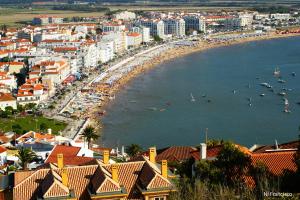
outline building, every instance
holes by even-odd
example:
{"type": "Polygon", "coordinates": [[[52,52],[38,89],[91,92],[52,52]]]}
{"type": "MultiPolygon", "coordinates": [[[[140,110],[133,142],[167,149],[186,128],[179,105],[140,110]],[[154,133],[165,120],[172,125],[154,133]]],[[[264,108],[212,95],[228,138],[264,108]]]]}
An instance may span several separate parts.
{"type": "Polygon", "coordinates": [[[275,14],[270,14],[270,18],[272,19],[279,20],[289,20],[291,18],[291,14],[287,13],[273,13],[275,14]]]}
{"type": "Polygon", "coordinates": [[[253,19],[253,17],[254,19],[253,14],[249,14],[247,13],[245,14],[240,14],[239,16],[240,22],[240,26],[244,28],[250,28],[252,27],[253,19]]]}
{"type": "Polygon", "coordinates": [[[128,33],[127,36],[127,44],[129,48],[133,47],[134,48],[140,46],[143,41],[142,38],[142,34],[135,32],[131,32],[133,33],[128,33]]]}
{"type": "Polygon", "coordinates": [[[113,41],[114,49],[114,53],[118,54],[122,53],[127,50],[127,44],[126,33],[124,32],[110,32],[108,33],[104,33],[101,41],[105,41],[105,42],[109,41],[113,41]]]}
{"type": "Polygon", "coordinates": [[[25,83],[19,87],[17,95],[17,103],[20,105],[24,105],[30,103],[39,104],[41,100],[42,101],[46,100],[48,96],[48,91],[44,85],[40,84],[33,84],[25,83]]]}
{"type": "Polygon", "coordinates": [[[164,34],[169,34],[175,36],[184,36],[185,34],[185,21],[182,19],[178,19],[168,18],[163,20],[164,24],[164,34]]]}
{"type": "Polygon", "coordinates": [[[143,43],[147,43],[150,42],[151,38],[150,40],[150,28],[142,26],[136,26],[131,28],[132,32],[137,32],[141,34],[142,34],[142,41],[143,43]]]}
{"type": "Polygon", "coordinates": [[[62,17],[52,16],[53,17],[49,17],[49,23],[54,24],[59,24],[63,23],[63,18],[62,17]]]}
{"type": "Polygon", "coordinates": [[[186,32],[199,31],[204,32],[205,34],[206,30],[206,25],[203,18],[198,16],[184,16],[184,18],[183,18],[185,22],[185,24],[186,32]]]}
{"type": "Polygon", "coordinates": [[[102,27],[102,31],[105,32],[117,32],[124,31],[125,29],[125,25],[118,23],[103,23],[101,27],[102,27]]]}
{"type": "Polygon", "coordinates": [[[16,98],[11,95],[10,93],[6,93],[0,92],[0,108],[1,110],[5,110],[6,107],[12,107],[13,109],[17,109],[17,103],[16,98]]]}
{"type": "Polygon", "coordinates": [[[3,71],[5,72],[0,72],[0,84],[3,84],[9,86],[9,87],[11,91],[16,88],[17,88],[17,83],[14,75],[10,75],[9,72],[3,71]]]}
{"type": "Polygon", "coordinates": [[[2,68],[2,67],[6,69],[6,70],[9,74],[20,73],[23,71],[25,65],[24,62],[0,62],[0,68],[2,68]]]}
{"type": "Polygon", "coordinates": [[[59,24],[63,23],[63,19],[62,17],[50,16],[37,16],[39,17],[34,17],[32,23],[35,25],[42,25],[55,24],[59,24]]]}
{"type": "Polygon", "coordinates": [[[62,83],[67,77],[70,73],[71,72],[69,63],[64,59],[57,58],[59,59],[55,60],[42,60],[37,62],[30,68],[29,77],[30,79],[33,78],[39,77],[43,79],[50,79],[53,83],[57,85],[62,83]]]}
{"type": "Polygon", "coordinates": [[[114,15],[114,18],[118,20],[132,20],[136,18],[136,14],[134,12],[124,11],[122,12],[120,12],[114,15]]]}
{"type": "Polygon", "coordinates": [[[147,27],[150,29],[150,35],[153,36],[159,36],[160,38],[164,38],[165,36],[165,32],[164,34],[165,28],[165,26],[163,21],[161,20],[142,20],[138,23],[140,23],[140,25],[147,27]]]}
{"type": "Polygon", "coordinates": [[[141,199],[154,200],[161,199],[165,200],[170,193],[176,189],[171,180],[173,176],[168,170],[168,163],[164,160],[161,165],[155,162],[155,152],[151,151],[150,160],[146,158],[142,161],[109,164],[109,152],[105,151],[103,157],[103,162],[99,161],[93,165],[66,167],[64,164],[64,154],[57,154],[57,165],[51,163],[48,168],[42,168],[35,171],[16,172],[14,175],[15,184],[13,190],[13,198],[26,200],[29,199],[65,198],[74,199],[125,199],[131,200],[136,199],[141,199]]]}
{"type": "Polygon", "coordinates": [[[103,41],[99,42],[97,46],[98,46],[99,50],[99,58],[100,62],[104,63],[108,63],[107,62],[113,59],[114,55],[114,42],[112,41],[103,41]]]}
{"type": "Polygon", "coordinates": [[[37,16],[39,17],[34,17],[32,23],[35,25],[46,25],[50,23],[49,21],[49,17],[47,16],[37,16]]]}

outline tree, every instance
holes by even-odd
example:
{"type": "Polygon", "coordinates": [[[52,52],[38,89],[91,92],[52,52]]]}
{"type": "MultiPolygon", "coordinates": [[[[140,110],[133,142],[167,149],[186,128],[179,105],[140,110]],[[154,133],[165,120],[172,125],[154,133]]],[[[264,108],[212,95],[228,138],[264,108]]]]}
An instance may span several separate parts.
{"type": "Polygon", "coordinates": [[[12,127],[12,131],[16,133],[22,133],[22,127],[18,124],[13,124],[12,127]]]}
{"type": "Polygon", "coordinates": [[[47,130],[48,127],[46,123],[41,123],[40,126],[40,131],[44,131],[43,132],[47,130]]]}
{"type": "Polygon", "coordinates": [[[153,35],[154,41],[159,42],[163,41],[161,40],[163,39],[158,36],[159,35],[154,35],[154,37],[153,35]]]}
{"type": "Polygon", "coordinates": [[[17,156],[19,158],[20,164],[23,170],[26,170],[27,169],[27,165],[28,163],[33,161],[36,157],[35,151],[34,153],[31,149],[22,147],[20,148],[19,148],[17,156]]]}
{"type": "Polygon", "coordinates": [[[132,157],[133,156],[135,156],[142,152],[143,150],[141,146],[137,144],[132,144],[128,146],[127,145],[126,150],[127,154],[132,157]]]}
{"type": "Polygon", "coordinates": [[[236,184],[243,183],[247,173],[248,172],[251,165],[251,161],[250,156],[249,156],[244,153],[238,148],[233,144],[229,142],[224,143],[224,144],[222,149],[214,162],[214,164],[221,172],[221,176],[220,176],[225,185],[232,186],[236,184]]]}
{"type": "Polygon", "coordinates": [[[86,140],[88,144],[88,148],[90,148],[90,146],[91,142],[98,139],[99,137],[100,136],[96,134],[95,129],[94,127],[89,125],[89,126],[86,127],[81,135],[82,135],[85,140],[86,140]]]}

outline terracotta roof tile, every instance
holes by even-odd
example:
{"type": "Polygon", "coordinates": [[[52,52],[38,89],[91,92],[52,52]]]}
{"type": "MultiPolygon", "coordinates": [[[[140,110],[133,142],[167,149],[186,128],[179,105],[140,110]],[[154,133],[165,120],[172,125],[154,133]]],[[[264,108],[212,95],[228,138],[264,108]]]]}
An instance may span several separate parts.
{"type": "Polygon", "coordinates": [[[95,164],[95,162],[96,162],[94,158],[88,157],[77,156],[78,152],[80,151],[80,147],[67,146],[61,145],[56,145],[53,149],[51,153],[46,160],[45,163],[57,163],[57,154],[58,154],[62,153],[64,158],[64,163],[65,165],[74,166],[91,164],[95,164]]]}
{"type": "MultiPolygon", "coordinates": [[[[174,161],[179,162],[186,160],[190,158],[191,158],[191,152],[196,150],[197,149],[192,147],[186,146],[173,146],[162,150],[156,157],[156,161],[159,162],[162,160],[168,160],[168,162],[174,161]]],[[[159,150],[158,151],[159,153],[159,150]]]]}
{"type": "Polygon", "coordinates": [[[286,169],[293,171],[297,171],[295,170],[297,169],[294,161],[294,156],[296,151],[288,151],[284,152],[279,152],[259,153],[255,153],[251,155],[251,157],[253,165],[255,165],[259,162],[260,162],[266,165],[266,166],[270,171],[272,173],[275,175],[280,175],[286,169]]]}

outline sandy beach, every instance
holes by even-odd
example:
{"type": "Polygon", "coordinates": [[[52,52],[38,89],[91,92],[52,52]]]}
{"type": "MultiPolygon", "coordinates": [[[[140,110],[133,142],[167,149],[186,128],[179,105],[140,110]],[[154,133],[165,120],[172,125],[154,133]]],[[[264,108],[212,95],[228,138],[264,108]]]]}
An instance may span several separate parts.
{"type": "MultiPolygon", "coordinates": [[[[137,66],[132,70],[121,77],[108,87],[102,87],[96,91],[106,94],[106,98],[103,99],[101,106],[101,108],[98,106],[92,107],[86,115],[91,119],[91,123],[99,128],[101,133],[101,117],[105,112],[105,108],[108,104],[114,98],[109,97],[115,96],[118,90],[122,89],[127,83],[135,77],[160,64],[166,61],[183,56],[196,52],[199,52],[213,48],[233,45],[243,43],[262,40],[267,40],[279,38],[283,38],[295,36],[299,36],[300,34],[282,34],[270,33],[265,35],[257,37],[251,37],[236,39],[225,41],[213,41],[215,42],[201,41],[197,42],[192,46],[177,46],[173,48],[168,49],[164,52],[160,53],[153,59],[148,60],[137,66]]],[[[100,82],[103,84],[107,79],[104,79],[100,82]]]]}

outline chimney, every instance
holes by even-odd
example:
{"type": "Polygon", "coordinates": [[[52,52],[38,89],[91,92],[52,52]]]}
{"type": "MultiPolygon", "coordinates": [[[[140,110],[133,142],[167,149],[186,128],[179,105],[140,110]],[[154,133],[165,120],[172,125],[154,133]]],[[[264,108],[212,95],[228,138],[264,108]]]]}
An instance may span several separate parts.
{"type": "Polygon", "coordinates": [[[109,159],[110,155],[109,150],[104,150],[103,153],[103,163],[105,164],[109,164],[109,161],[110,157],[109,159]]]}
{"type": "Polygon", "coordinates": [[[63,160],[63,154],[59,153],[61,154],[57,154],[57,165],[59,169],[62,169],[64,167],[63,160]]]}
{"type": "Polygon", "coordinates": [[[115,182],[118,182],[118,165],[114,164],[111,166],[111,170],[112,178],[115,182]]]}
{"type": "Polygon", "coordinates": [[[150,147],[149,150],[149,158],[150,162],[155,163],[156,151],[156,147],[150,147]]]}
{"type": "Polygon", "coordinates": [[[161,163],[161,174],[164,178],[168,178],[168,167],[167,160],[162,160],[161,163]]]}
{"type": "Polygon", "coordinates": [[[66,186],[67,188],[68,186],[68,176],[67,169],[66,168],[62,168],[61,173],[62,180],[62,184],[66,186]]]}
{"type": "Polygon", "coordinates": [[[50,127],[48,130],[48,134],[52,134],[52,129],[50,127]]]}
{"type": "Polygon", "coordinates": [[[202,159],[206,159],[207,155],[207,148],[206,143],[201,143],[200,146],[200,158],[202,159]]]}

